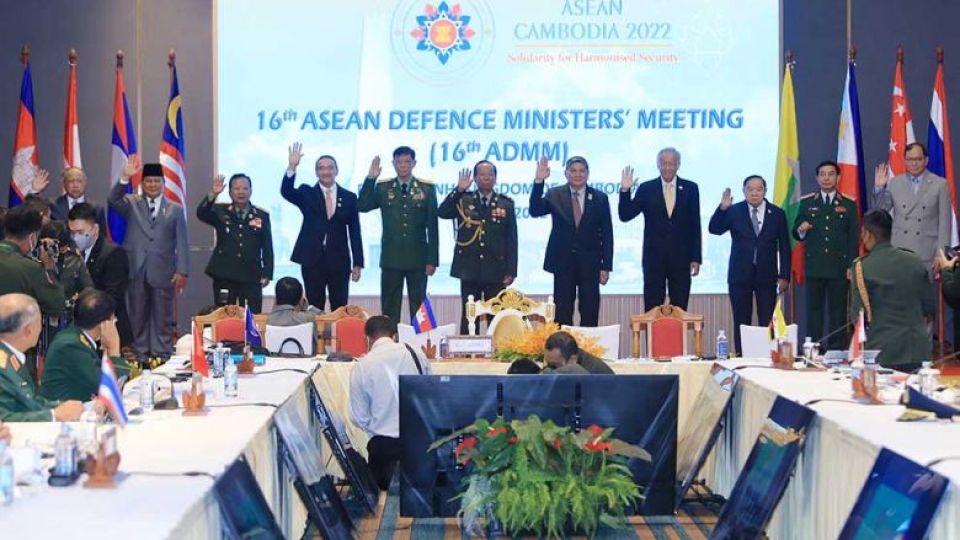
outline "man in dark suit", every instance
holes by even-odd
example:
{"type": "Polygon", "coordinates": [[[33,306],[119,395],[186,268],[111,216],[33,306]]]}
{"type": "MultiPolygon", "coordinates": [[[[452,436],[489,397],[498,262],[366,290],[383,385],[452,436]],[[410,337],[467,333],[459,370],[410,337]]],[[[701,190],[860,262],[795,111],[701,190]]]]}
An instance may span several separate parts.
{"type": "Polygon", "coordinates": [[[556,306],[556,323],[573,325],[574,301],[579,297],[580,326],[598,326],[601,285],[605,285],[612,270],[613,250],[612,222],[608,200],[605,194],[588,186],[589,166],[584,157],[576,156],[568,159],[565,168],[566,184],[552,188],[544,194],[544,182],[551,172],[546,157],[542,157],[538,164],[529,204],[531,217],[551,215],[552,225],[545,256],[544,269],[554,275],[554,299],[556,306]]]}
{"type": "Polygon", "coordinates": [[[307,297],[310,304],[320,309],[324,308],[329,290],[330,312],[348,303],[350,280],[359,281],[364,262],[357,198],[355,194],[336,183],[338,169],[336,161],[332,156],[324,155],[317,159],[315,169],[319,183],[312,186],[306,185],[294,186],[296,170],[302,157],[300,142],[289,148],[288,167],[281,185],[281,194],[284,199],[298,207],[303,217],[302,225],[290,261],[300,264],[307,297]]]}
{"type": "Polygon", "coordinates": [[[128,374],[129,368],[120,355],[120,339],[114,316],[114,302],[108,294],[102,291],[88,289],[79,296],[74,307],[74,320],[71,326],[58,333],[49,346],[40,393],[43,397],[53,400],[72,400],[86,401],[98,393],[100,381],[102,356],[105,352],[110,357],[118,378],[128,374]]]}
{"type": "Polygon", "coordinates": [[[675,148],[664,148],[657,154],[657,165],[661,177],[641,183],[631,200],[629,192],[636,182],[632,167],[625,168],[622,175],[618,209],[620,221],[627,222],[643,212],[644,216],[644,228],[642,262],[644,278],[644,299],[645,311],[665,303],[665,292],[669,292],[669,303],[687,310],[692,276],[697,276],[702,262],[701,247],[701,225],[698,187],[696,183],[677,177],[677,171],[680,165],[680,154],[675,148]]]}
{"type": "Polygon", "coordinates": [[[105,292],[113,299],[117,321],[117,328],[122,346],[132,346],[133,340],[129,317],[127,313],[125,297],[129,282],[129,263],[125,251],[107,238],[97,221],[100,212],[90,203],[78,203],[68,212],[68,226],[73,240],[84,259],[87,269],[96,289],[105,292]]]}
{"type": "Polygon", "coordinates": [[[120,181],[115,183],[110,193],[109,204],[128,222],[123,246],[127,254],[130,265],[130,283],[127,296],[127,304],[133,330],[135,352],[140,359],[153,358],[168,358],[173,350],[173,335],[175,320],[173,309],[174,294],[181,294],[186,285],[189,268],[189,245],[185,213],[182,206],[163,197],[164,178],[161,166],[157,163],[144,165],[140,187],[142,194],[126,194],[126,187],[130,180],[141,168],[139,156],[133,155],[125,164],[120,181]]]}
{"type": "MultiPolygon", "coordinates": [[[[70,210],[78,204],[83,203],[93,204],[87,200],[86,193],[88,183],[86,173],[80,167],[67,167],[62,174],[63,193],[50,204],[51,217],[53,221],[65,222],[69,219],[68,215],[70,210]]],[[[103,228],[105,222],[104,209],[94,204],[97,210],[97,223],[103,228]]]]}
{"type": "Polygon", "coordinates": [[[225,189],[224,175],[218,175],[214,180],[211,192],[199,203],[196,215],[199,220],[214,227],[216,244],[205,271],[212,279],[215,305],[239,304],[248,306],[253,313],[259,314],[262,309],[262,288],[272,280],[273,268],[273,248],[269,213],[249,202],[252,187],[250,178],[244,174],[233,174],[228,183],[231,202],[227,204],[215,204],[216,198],[225,189]],[[226,298],[221,298],[221,291],[227,291],[226,298]]]}
{"type": "Polygon", "coordinates": [[[731,249],[728,268],[728,289],[733,312],[736,351],[742,351],[740,331],[740,324],[750,325],[753,317],[753,304],[756,297],[758,325],[765,326],[770,322],[778,293],[786,289],[791,271],[791,250],[786,216],[783,210],[765,200],[766,181],[758,175],[750,175],[743,181],[743,190],[746,200],[733,205],[731,191],[728,187],[724,192],[721,203],[709,221],[709,233],[721,235],[729,231],[731,236],[731,249]]]}
{"type": "MultiPolygon", "coordinates": [[[[461,310],[463,314],[468,296],[473,295],[475,300],[492,298],[512,283],[517,274],[518,245],[516,216],[513,199],[494,192],[497,172],[494,163],[484,160],[475,165],[472,177],[468,168],[461,171],[457,188],[451,192],[439,206],[437,213],[440,218],[455,220],[456,243],[451,271],[452,276],[461,280],[461,310]],[[466,191],[475,179],[478,190],[471,192],[466,191]]],[[[460,334],[466,334],[469,328],[464,313],[461,317],[460,334]]]]}

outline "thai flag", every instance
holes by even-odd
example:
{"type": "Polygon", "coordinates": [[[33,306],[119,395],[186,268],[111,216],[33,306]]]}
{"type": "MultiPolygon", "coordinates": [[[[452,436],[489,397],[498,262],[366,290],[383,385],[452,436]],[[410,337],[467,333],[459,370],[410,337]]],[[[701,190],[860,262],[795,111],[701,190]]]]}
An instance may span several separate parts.
{"type": "Polygon", "coordinates": [[[175,202],[181,205],[186,214],[186,180],[184,167],[185,161],[185,150],[181,104],[181,96],[179,90],[177,74],[175,65],[171,65],[171,85],[169,101],[166,114],[159,158],[163,170],[164,180],[164,194],[168,200],[175,202]]]}
{"type": "Polygon", "coordinates": [[[935,79],[928,136],[928,152],[929,156],[928,169],[935,174],[945,178],[949,188],[952,213],[951,236],[951,245],[957,245],[960,241],[958,237],[958,223],[957,218],[958,208],[947,109],[947,104],[944,80],[942,51],[938,51],[938,64],[935,79]]]}
{"type": "Polygon", "coordinates": [[[124,406],[113,365],[108,355],[104,354],[101,364],[101,374],[98,398],[104,405],[111,415],[115,423],[124,426],[128,423],[128,418],[124,406]]]}
{"type": "Polygon", "coordinates": [[[65,117],[64,137],[63,146],[63,160],[65,169],[73,167],[82,168],[82,162],[81,158],[77,108],[77,89],[76,66],[75,58],[72,51],[69,69],[67,103],[65,117]]]}
{"type": "Polygon", "coordinates": [[[437,328],[437,324],[429,297],[425,297],[422,303],[412,317],[412,325],[416,334],[420,334],[437,328]]]}
{"type": "Polygon", "coordinates": [[[31,192],[32,181],[39,169],[38,164],[37,143],[33,101],[32,79],[29,65],[25,51],[23,55],[24,70],[21,88],[13,154],[13,164],[10,185],[8,206],[12,208],[21,204],[25,198],[27,194],[31,192]]]}
{"type": "Polygon", "coordinates": [[[853,198],[857,201],[860,217],[866,212],[866,203],[867,195],[866,188],[863,150],[857,88],[855,76],[855,62],[851,59],[848,65],[848,69],[841,108],[841,113],[838,140],[838,154],[837,161],[840,167],[841,180],[837,190],[853,198]]]}
{"type": "MultiPolygon", "coordinates": [[[[112,149],[110,182],[111,188],[114,183],[119,181],[124,166],[129,156],[137,153],[137,145],[132,121],[126,99],[123,77],[122,55],[118,53],[116,76],[112,137],[112,149]]],[[[118,212],[108,206],[107,211],[107,233],[110,239],[118,244],[122,244],[125,237],[126,221],[118,212]]],[[[139,184],[139,175],[126,185],[126,193],[131,193],[139,184]]]]}
{"type": "Polygon", "coordinates": [[[245,335],[247,343],[255,346],[262,347],[262,337],[256,326],[253,315],[249,308],[245,308],[246,315],[245,316],[245,335]]]}

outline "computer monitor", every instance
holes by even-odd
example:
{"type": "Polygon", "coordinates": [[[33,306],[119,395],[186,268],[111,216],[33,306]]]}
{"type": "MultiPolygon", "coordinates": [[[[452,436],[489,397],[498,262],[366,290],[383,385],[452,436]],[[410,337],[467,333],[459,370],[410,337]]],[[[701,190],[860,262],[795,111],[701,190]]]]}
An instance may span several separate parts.
{"type": "Polygon", "coordinates": [[[224,537],[257,540],[273,540],[284,537],[247,462],[241,457],[234,461],[223,474],[218,477],[214,485],[214,491],[223,519],[224,537]]]}
{"type": "Polygon", "coordinates": [[[524,419],[532,414],[578,430],[594,424],[615,427],[614,437],[643,448],[651,454],[651,461],[631,460],[628,464],[638,485],[643,487],[645,497],[638,510],[645,514],[670,514],[673,510],[676,476],[678,377],[674,375],[444,375],[424,376],[400,376],[400,430],[401,434],[400,487],[400,515],[410,517],[453,517],[459,509],[459,500],[452,500],[460,493],[462,480],[469,471],[456,463],[453,441],[428,454],[427,449],[431,443],[483,417],[491,421],[500,415],[508,419],[524,419]]]}

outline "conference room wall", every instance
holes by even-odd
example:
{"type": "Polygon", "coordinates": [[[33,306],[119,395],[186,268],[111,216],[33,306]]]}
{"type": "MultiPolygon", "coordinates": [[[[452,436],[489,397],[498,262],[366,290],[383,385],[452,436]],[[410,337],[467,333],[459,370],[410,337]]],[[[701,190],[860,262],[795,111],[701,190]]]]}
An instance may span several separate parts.
{"type": "MultiPolygon", "coordinates": [[[[110,142],[116,49],[124,49],[127,93],[135,125],[139,117],[138,142],[148,159],[156,159],[168,90],[167,49],[175,47],[184,106],[191,250],[191,280],[178,308],[181,332],[187,329],[188,316],[211,302],[210,281],[202,272],[212,247],[212,231],[195,220],[192,208],[208,189],[214,170],[214,3],[208,0],[121,1],[117,0],[45,0],[41,2],[0,1],[0,70],[4,75],[0,93],[0,171],[9,171],[21,75],[18,50],[23,43],[30,44],[40,163],[57,177],[46,193],[52,197],[59,193],[65,96],[67,79],[66,56],[70,47],[78,49],[78,101],[82,154],[90,182],[90,198],[104,202],[109,186],[110,142]],[[142,70],[137,72],[137,54],[143,58],[142,70]],[[138,12],[141,25],[139,48],[137,37],[138,12]]],[[[919,5],[889,0],[855,0],[852,6],[853,40],[859,50],[858,75],[868,186],[872,188],[872,167],[886,156],[894,51],[901,42],[907,51],[905,77],[919,140],[925,141],[935,63],[934,48],[941,43],[947,50],[947,66],[960,65],[960,58],[951,64],[955,50],[960,55],[960,36],[951,32],[950,25],[960,19],[960,5],[946,0],[928,0],[919,5]]],[[[814,166],[822,159],[835,159],[838,115],[846,62],[847,35],[846,3],[839,0],[783,0],[783,47],[796,53],[795,78],[803,192],[815,190],[814,166]]],[[[707,315],[706,350],[711,353],[717,326],[731,329],[729,306],[724,295],[696,295],[691,308],[707,315]]],[[[601,324],[626,323],[630,314],[640,312],[641,297],[605,296],[601,307],[601,324]]],[[[960,115],[960,84],[947,72],[948,109],[960,115]]],[[[456,320],[457,302],[452,298],[438,303],[446,305],[441,320],[456,320]]],[[[255,191],[276,188],[272,179],[255,179],[255,191]]],[[[377,298],[356,298],[356,302],[377,309],[377,298]]],[[[629,351],[629,331],[625,327],[622,350],[629,351]]],[[[803,314],[802,293],[797,313],[803,314]]]]}

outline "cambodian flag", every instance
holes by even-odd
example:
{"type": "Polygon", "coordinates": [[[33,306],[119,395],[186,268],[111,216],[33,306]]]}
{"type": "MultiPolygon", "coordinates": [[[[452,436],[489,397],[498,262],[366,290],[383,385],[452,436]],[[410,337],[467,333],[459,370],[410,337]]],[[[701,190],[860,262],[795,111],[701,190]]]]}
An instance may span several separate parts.
{"type": "Polygon", "coordinates": [[[262,347],[262,337],[256,326],[253,315],[249,308],[245,308],[246,315],[245,316],[245,334],[247,343],[255,346],[262,347]]]}
{"type": "Polygon", "coordinates": [[[101,374],[98,398],[104,405],[109,412],[116,423],[122,426],[126,425],[128,421],[128,417],[123,404],[122,397],[113,366],[113,365],[108,355],[104,354],[101,364],[101,374]]]}
{"type": "MultiPolygon", "coordinates": [[[[119,180],[124,166],[129,156],[137,153],[137,145],[132,121],[126,99],[123,75],[123,58],[122,53],[118,53],[116,75],[112,138],[111,174],[109,180],[111,187],[119,180]]],[[[108,205],[107,212],[107,233],[110,239],[118,244],[122,244],[125,238],[126,220],[116,211],[108,205]]],[[[134,177],[126,187],[127,193],[131,193],[139,185],[139,178],[134,177]]]]}
{"type": "Polygon", "coordinates": [[[27,54],[24,50],[23,55],[24,71],[23,75],[14,143],[13,160],[8,206],[12,208],[21,204],[31,189],[33,179],[39,170],[38,163],[36,128],[34,118],[32,79],[27,54]]]}
{"type": "Polygon", "coordinates": [[[164,194],[167,199],[181,205],[186,213],[186,180],[184,167],[185,161],[185,149],[181,103],[177,74],[175,65],[171,63],[171,84],[169,100],[165,119],[159,158],[163,170],[164,180],[164,194]]]}
{"type": "Polygon", "coordinates": [[[414,314],[412,318],[412,325],[416,334],[427,332],[438,327],[432,308],[429,297],[425,297],[423,302],[414,314]]]}
{"type": "Polygon", "coordinates": [[[949,188],[952,212],[951,237],[951,246],[960,243],[958,239],[957,218],[958,209],[953,161],[951,147],[943,69],[943,57],[942,50],[938,50],[938,65],[935,78],[928,135],[928,152],[929,156],[928,167],[931,172],[945,178],[949,188]]]}

